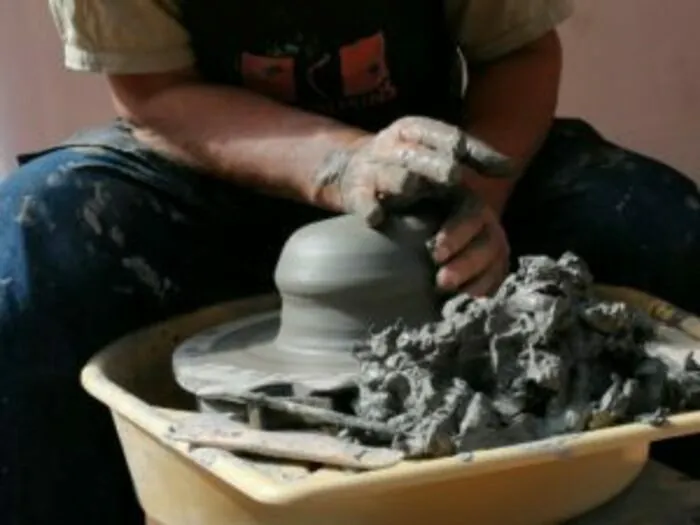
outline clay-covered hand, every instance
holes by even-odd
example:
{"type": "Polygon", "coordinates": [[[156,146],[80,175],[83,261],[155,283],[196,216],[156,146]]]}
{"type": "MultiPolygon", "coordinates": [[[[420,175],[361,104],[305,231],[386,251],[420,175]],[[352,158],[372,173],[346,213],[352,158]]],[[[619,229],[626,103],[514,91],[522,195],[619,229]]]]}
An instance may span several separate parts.
{"type": "Polygon", "coordinates": [[[497,214],[486,204],[473,193],[469,192],[458,209],[443,225],[438,233],[428,244],[434,259],[440,268],[437,274],[437,284],[440,289],[450,292],[466,292],[475,296],[489,295],[497,289],[508,274],[510,251],[508,241],[497,214]]]}
{"type": "Polygon", "coordinates": [[[375,135],[369,135],[358,140],[345,149],[334,152],[326,161],[316,175],[319,186],[336,185],[344,210],[359,216],[372,226],[379,224],[384,217],[383,200],[409,200],[424,187],[426,183],[441,186],[457,186],[461,181],[462,164],[469,165],[485,176],[508,176],[511,171],[510,160],[484,143],[455,127],[426,117],[404,117],[375,135]]]}

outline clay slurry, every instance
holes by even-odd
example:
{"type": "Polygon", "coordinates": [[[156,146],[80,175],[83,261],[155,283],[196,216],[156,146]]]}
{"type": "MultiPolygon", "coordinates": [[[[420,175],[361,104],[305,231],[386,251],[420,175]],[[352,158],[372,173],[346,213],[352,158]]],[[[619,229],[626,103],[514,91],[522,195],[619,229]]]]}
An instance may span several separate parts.
{"type": "MultiPolygon", "coordinates": [[[[371,337],[355,354],[362,365],[355,411],[358,417],[387,424],[396,430],[391,443],[383,442],[401,450],[411,457],[436,457],[534,440],[554,435],[589,430],[636,420],[659,424],[666,413],[700,407],[700,373],[692,358],[681,368],[647,353],[644,346],[654,338],[654,325],[646,316],[622,303],[603,301],[593,296],[593,280],[585,263],[570,253],[556,261],[543,256],[522,257],[517,271],[510,275],[493,298],[455,297],[444,305],[442,319],[411,330],[398,322],[371,337]]],[[[368,435],[356,431],[348,436],[361,441],[373,441],[368,435]]]]}

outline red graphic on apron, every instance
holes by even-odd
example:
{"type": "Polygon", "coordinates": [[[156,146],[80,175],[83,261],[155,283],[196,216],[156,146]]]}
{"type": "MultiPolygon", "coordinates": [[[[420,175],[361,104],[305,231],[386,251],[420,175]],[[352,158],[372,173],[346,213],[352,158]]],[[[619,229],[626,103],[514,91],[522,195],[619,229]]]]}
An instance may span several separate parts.
{"type": "Polygon", "coordinates": [[[343,95],[349,97],[365,95],[377,91],[390,82],[390,78],[385,51],[385,40],[382,32],[377,34],[357,41],[351,44],[341,47],[339,52],[341,69],[341,76],[343,84],[343,95]]]}
{"type": "Polygon", "coordinates": [[[295,61],[293,57],[274,57],[260,56],[244,52],[241,57],[241,73],[244,86],[252,91],[286,102],[294,102],[296,98],[295,73],[295,61]]]}

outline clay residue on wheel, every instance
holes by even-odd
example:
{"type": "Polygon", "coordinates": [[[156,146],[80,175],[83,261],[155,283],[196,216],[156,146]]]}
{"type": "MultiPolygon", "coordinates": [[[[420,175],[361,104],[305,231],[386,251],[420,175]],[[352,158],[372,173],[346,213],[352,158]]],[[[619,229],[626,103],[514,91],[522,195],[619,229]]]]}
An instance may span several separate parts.
{"type": "MultiPolygon", "coordinates": [[[[692,359],[676,370],[659,356],[651,356],[644,347],[654,336],[654,326],[647,317],[623,303],[598,300],[593,293],[593,280],[585,263],[570,253],[556,261],[543,256],[524,257],[493,298],[455,297],[444,305],[442,320],[411,330],[398,322],[373,336],[355,353],[362,366],[355,410],[358,417],[387,424],[396,430],[390,446],[403,450],[409,457],[435,457],[534,440],[560,434],[584,431],[637,420],[658,424],[663,422],[665,414],[698,406],[700,375],[692,359]]],[[[367,441],[371,437],[355,433],[352,437],[367,441]]]]}

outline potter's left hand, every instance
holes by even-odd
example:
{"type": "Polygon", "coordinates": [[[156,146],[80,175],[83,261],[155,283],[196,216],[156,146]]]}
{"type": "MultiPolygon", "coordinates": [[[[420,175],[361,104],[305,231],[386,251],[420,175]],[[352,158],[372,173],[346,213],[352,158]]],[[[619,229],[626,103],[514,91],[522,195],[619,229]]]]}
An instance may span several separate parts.
{"type": "Polygon", "coordinates": [[[506,235],[500,223],[499,217],[494,210],[470,191],[457,212],[446,221],[431,243],[431,250],[434,259],[440,268],[437,275],[437,284],[442,290],[450,292],[466,292],[475,296],[489,295],[498,288],[508,273],[510,250],[506,235]]]}

